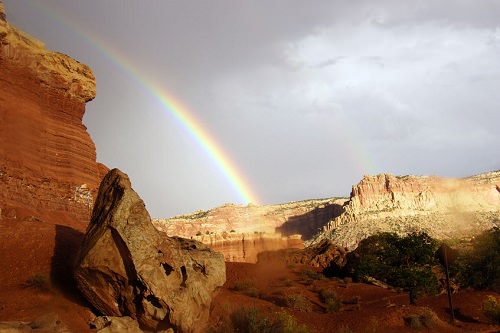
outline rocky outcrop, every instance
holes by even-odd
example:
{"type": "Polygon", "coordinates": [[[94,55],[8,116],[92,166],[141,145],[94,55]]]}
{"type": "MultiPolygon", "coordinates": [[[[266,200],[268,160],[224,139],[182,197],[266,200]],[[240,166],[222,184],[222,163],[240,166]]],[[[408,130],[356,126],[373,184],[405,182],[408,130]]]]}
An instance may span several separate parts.
{"type": "Polygon", "coordinates": [[[102,316],[97,318],[91,323],[91,327],[96,329],[96,332],[101,333],[143,333],[138,324],[135,320],[130,317],[126,316],[122,317],[112,317],[102,316]]]}
{"type": "Polygon", "coordinates": [[[284,261],[287,263],[304,264],[323,269],[327,273],[332,270],[333,266],[343,268],[347,261],[347,249],[338,246],[328,239],[324,239],[317,243],[302,250],[289,248],[276,251],[267,251],[258,254],[258,262],[275,260],[284,261]]]}
{"type": "Polygon", "coordinates": [[[180,238],[171,238],[155,229],[143,202],[132,188],[128,177],[117,169],[112,169],[102,181],[85,238],[76,261],[74,273],[78,286],[89,302],[103,314],[109,316],[130,316],[138,321],[142,328],[154,331],[171,328],[178,332],[204,332],[209,313],[209,308],[213,293],[225,283],[225,265],[223,255],[212,251],[205,245],[197,241],[180,238]]]}
{"type": "Polygon", "coordinates": [[[383,174],[375,176],[365,176],[360,183],[353,187],[350,199],[344,206],[342,214],[328,223],[324,228],[324,232],[320,234],[309,243],[315,243],[324,238],[330,239],[340,245],[352,248],[356,246],[359,241],[375,233],[386,231],[404,234],[414,231],[425,231],[431,236],[439,239],[469,237],[500,224],[500,170],[460,179],[455,179],[425,176],[395,176],[388,174],[383,174]]]}
{"type": "Polygon", "coordinates": [[[235,262],[256,263],[258,260],[258,254],[265,251],[273,251],[290,248],[301,249],[303,248],[303,242],[300,238],[300,235],[295,236],[283,237],[278,234],[267,234],[258,232],[251,234],[225,233],[218,235],[210,235],[211,248],[216,251],[223,253],[226,262],[235,262]]]}
{"type": "Polygon", "coordinates": [[[206,211],[198,211],[194,213],[165,219],[154,219],[153,222],[157,228],[169,234],[189,238],[198,234],[202,242],[209,242],[209,237],[203,237],[203,235],[221,234],[225,232],[252,234],[256,232],[273,234],[277,233],[284,236],[298,234],[307,239],[316,233],[326,222],[340,213],[342,205],[347,198],[329,198],[322,199],[298,201],[282,204],[260,206],[252,204],[245,206],[228,204],[206,211]]]}
{"type": "Polygon", "coordinates": [[[345,198],[330,198],[326,199],[307,200],[274,205],[250,205],[244,206],[229,204],[206,211],[199,211],[192,214],[179,216],[167,219],[154,219],[153,224],[160,230],[172,236],[178,236],[195,239],[202,242],[223,253],[227,261],[250,262],[256,262],[258,252],[288,248],[302,248],[302,241],[312,238],[326,223],[340,214],[345,198]]]}
{"type": "Polygon", "coordinates": [[[16,208],[30,209],[36,212],[41,210],[69,212],[82,221],[88,218],[90,208],[99,183],[99,169],[96,159],[95,147],[82,121],[86,103],[95,97],[95,79],[89,67],[63,54],[46,50],[43,43],[10,25],[5,19],[4,5],[0,3],[0,213],[0,217],[16,218],[16,208]]]}

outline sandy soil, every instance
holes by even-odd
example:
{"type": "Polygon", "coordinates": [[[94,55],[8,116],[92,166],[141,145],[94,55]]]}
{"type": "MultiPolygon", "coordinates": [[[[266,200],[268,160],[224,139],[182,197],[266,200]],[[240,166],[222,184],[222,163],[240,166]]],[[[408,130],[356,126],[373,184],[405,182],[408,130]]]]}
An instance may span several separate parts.
{"type": "MultiPolygon", "coordinates": [[[[304,265],[286,265],[279,258],[257,264],[237,263],[227,263],[227,281],[214,299],[211,309],[210,325],[216,327],[227,318],[230,312],[239,307],[254,307],[266,314],[272,315],[284,311],[294,316],[298,322],[306,325],[314,332],[338,332],[340,328],[348,328],[353,332],[414,332],[415,330],[406,325],[403,318],[414,314],[421,315],[428,307],[432,316],[432,327],[419,329],[423,332],[500,332],[500,326],[491,325],[481,312],[481,302],[490,292],[478,292],[464,291],[454,295],[454,304],[460,311],[457,321],[451,325],[446,295],[419,298],[418,306],[409,306],[408,295],[368,285],[342,281],[337,279],[323,279],[313,278],[312,268],[304,265]],[[317,293],[322,289],[334,291],[343,302],[340,310],[328,313],[317,293]],[[305,304],[293,306],[286,302],[289,295],[302,295],[302,299],[306,298],[305,304]]],[[[43,314],[54,313],[74,332],[91,332],[87,323],[94,316],[88,304],[74,287],[71,276],[71,265],[86,228],[65,214],[49,215],[33,218],[31,212],[18,213],[15,219],[0,220],[0,321],[31,321],[43,314]],[[45,277],[46,284],[26,286],[26,282],[37,276],[45,277]]]]}
{"type": "Polygon", "coordinates": [[[74,286],[71,273],[71,264],[81,241],[85,230],[84,226],[75,222],[73,217],[63,214],[42,215],[18,209],[16,219],[0,219],[0,321],[25,321],[29,322],[48,313],[56,313],[61,321],[75,332],[85,332],[90,331],[87,323],[93,316],[88,304],[74,286]],[[33,279],[40,282],[28,282],[33,279]]]}

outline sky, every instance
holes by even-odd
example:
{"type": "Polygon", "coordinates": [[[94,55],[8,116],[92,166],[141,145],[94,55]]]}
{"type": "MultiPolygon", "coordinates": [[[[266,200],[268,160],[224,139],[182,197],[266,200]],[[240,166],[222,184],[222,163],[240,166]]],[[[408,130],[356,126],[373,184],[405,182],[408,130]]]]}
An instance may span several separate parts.
{"type": "Polygon", "coordinates": [[[351,187],[367,175],[383,173],[460,177],[500,169],[500,0],[367,0],[325,1],[279,0],[272,1],[194,0],[95,0],[79,1],[57,0],[3,0],[9,22],[46,43],[46,48],[67,54],[92,68],[97,82],[97,97],[87,105],[83,121],[96,145],[97,159],[110,168],[117,167],[127,174],[153,217],[166,217],[208,209],[227,203],[273,204],[306,199],[349,195],[351,187]]]}

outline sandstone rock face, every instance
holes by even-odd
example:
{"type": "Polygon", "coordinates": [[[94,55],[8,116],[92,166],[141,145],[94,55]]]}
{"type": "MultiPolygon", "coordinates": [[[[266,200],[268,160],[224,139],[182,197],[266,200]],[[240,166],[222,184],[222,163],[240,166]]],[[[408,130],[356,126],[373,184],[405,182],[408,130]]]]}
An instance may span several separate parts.
{"type": "Polygon", "coordinates": [[[12,27],[5,19],[4,5],[0,3],[0,213],[0,217],[7,215],[11,218],[16,216],[16,207],[25,208],[33,210],[66,211],[81,219],[88,218],[89,210],[99,183],[99,173],[94,144],[82,122],[86,102],[95,98],[95,80],[91,70],[86,66],[63,54],[46,50],[43,43],[12,27]]]}
{"type": "Polygon", "coordinates": [[[347,249],[338,246],[328,239],[324,239],[319,242],[302,250],[296,249],[283,249],[279,251],[267,251],[258,254],[258,262],[275,260],[284,261],[288,263],[294,263],[305,264],[325,270],[327,270],[331,267],[335,266],[340,268],[344,267],[347,261],[347,249]]]}
{"type": "Polygon", "coordinates": [[[74,274],[79,288],[88,300],[92,304],[103,314],[109,316],[129,316],[137,320],[144,329],[155,330],[172,328],[177,332],[203,332],[208,318],[212,295],[225,281],[225,263],[222,255],[212,251],[205,245],[196,241],[179,238],[171,238],[155,229],[143,202],[132,188],[128,177],[117,169],[113,169],[104,178],[101,184],[87,232],[76,262],[74,274]]]}
{"type": "Polygon", "coordinates": [[[421,230],[438,239],[469,237],[491,228],[500,225],[500,171],[495,171],[461,179],[453,179],[425,176],[406,176],[398,177],[388,174],[383,174],[375,176],[365,176],[360,183],[353,187],[350,199],[344,207],[342,214],[327,224],[324,228],[324,232],[318,235],[311,243],[317,242],[323,238],[331,239],[339,245],[354,248],[359,241],[375,233],[383,231],[395,232],[401,234],[421,230]]]}
{"type": "Polygon", "coordinates": [[[340,214],[345,198],[331,198],[329,199],[307,200],[282,204],[260,206],[254,205],[242,206],[229,204],[207,211],[199,211],[192,214],[179,216],[167,219],[154,219],[153,223],[160,230],[165,232],[169,235],[196,239],[223,253],[226,261],[248,262],[253,263],[257,261],[257,254],[261,252],[286,248],[303,248],[303,240],[307,240],[317,233],[326,223],[340,214]]]}
{"type": "Polygon", "coordinates": [[[94,326],[97,332],[102,333],[144,333],[139,327],[138,323],[130,317],[125,316],[123,317],[98,317],[92,322],[92,326],[94,326]]]}

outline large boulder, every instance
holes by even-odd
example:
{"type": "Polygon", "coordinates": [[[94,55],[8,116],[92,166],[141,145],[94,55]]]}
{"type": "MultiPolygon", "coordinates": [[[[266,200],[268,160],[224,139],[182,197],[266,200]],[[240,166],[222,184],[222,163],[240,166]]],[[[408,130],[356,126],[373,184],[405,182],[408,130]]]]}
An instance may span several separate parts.
{"type": "Polygon", "coordinates": [[[129,316],[137,320],[143,329],[155,331],[172,328],[176,332],[203,332],[208,320],[210,304],[215,291],[224,284],[226,276],[224,258],[222,254],[213,251],[202,243],[188,239],[169,237],[155,229],[143,201],[132,188],[128,176],[117,169],[113,169],[104,178],[100,186],[89,226],[75,263],[74,274],[78,287],[89,302],[105,316],[129,316]]]}

